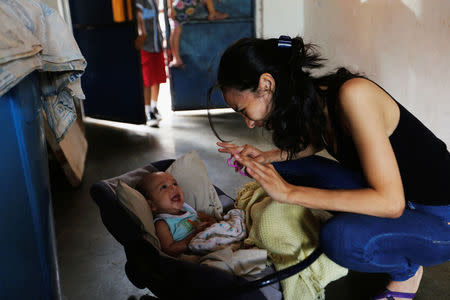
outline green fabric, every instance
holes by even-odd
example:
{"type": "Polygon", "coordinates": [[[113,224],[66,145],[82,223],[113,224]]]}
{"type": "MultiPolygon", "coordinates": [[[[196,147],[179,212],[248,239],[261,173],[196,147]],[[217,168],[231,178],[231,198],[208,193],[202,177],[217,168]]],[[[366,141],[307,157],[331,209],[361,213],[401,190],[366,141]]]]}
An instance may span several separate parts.
{"type": "MultiPolygon", "coordinates": [[[[248,238],[244,242],[248,245],[252,245],[268,250],[268,256],[278,271],[304,260],[318,245],[318,238],[320,227],[320,223],[313,215],[310,209],[295,205],[283,204],[275,201],[255,182],[249,182],[238,193],[235,206],[246,211],[246,224],[249,234],[248,238]]],[[[332,262],[329,258],[322,254],[313,264],[301,272],[282,281],[283,296],[285,300],[302,299],[325,299],[324,288],[328,283],[346,275],[348,270],[332,262]]]]}

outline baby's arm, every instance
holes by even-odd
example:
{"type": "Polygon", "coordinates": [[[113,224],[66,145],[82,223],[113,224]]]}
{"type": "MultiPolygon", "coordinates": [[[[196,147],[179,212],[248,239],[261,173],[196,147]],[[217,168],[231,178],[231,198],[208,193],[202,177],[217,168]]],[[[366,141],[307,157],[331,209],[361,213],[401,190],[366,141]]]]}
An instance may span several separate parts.
{"type": "Polygon", "coordinates": [[[210,225],[215,224],[213,223],[217,223],[217,220],[213,217],[203,213],[199,212],[197,212],[197,214],[199,218],[201,221],[202,222],[206,222],[210,225]]]}
{"type": "Polygon", "coordinates": [[[195,231],[184,239],[180,241],[176,242],[174,241],[169,228],[166,222],[162,220],[160,220],[155,223],[156,234],[160,241],[162,251],[171,256],[176,257],[188,250],[188,245],[190,241],[198,231],[195,231]]]}

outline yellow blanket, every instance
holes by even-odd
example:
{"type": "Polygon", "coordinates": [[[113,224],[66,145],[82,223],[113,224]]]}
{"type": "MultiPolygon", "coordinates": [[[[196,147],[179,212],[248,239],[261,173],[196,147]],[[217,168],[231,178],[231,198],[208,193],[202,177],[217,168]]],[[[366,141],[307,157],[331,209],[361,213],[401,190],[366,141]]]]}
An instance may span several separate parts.
{"type": "MultiPolygon", "coordinates": [[[[249,236],[244,242],[249,245],[253,245],[268,250],[268,255],[277,270],[283,269],[303,260],[317,247],[320,224],[309,209],[296,205],[282,204],[272,200],[256,182],[249,182],[239,190],[235,204],[236,207],[246,211],[246,223],[249,236]]],[[[283,296],[285,300],[292,300],[325,299],[324,288],[330,282],[346,275],[348,270],[332,262],[329,258],[322,254],[312,265],[301,272],[282,281],[283,296]]]]}

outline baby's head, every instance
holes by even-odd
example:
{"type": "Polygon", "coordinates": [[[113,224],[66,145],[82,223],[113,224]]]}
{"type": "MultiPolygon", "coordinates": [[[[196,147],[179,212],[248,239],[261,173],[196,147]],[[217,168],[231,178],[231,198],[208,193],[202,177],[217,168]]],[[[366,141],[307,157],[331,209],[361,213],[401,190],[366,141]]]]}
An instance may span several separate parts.
{"type": "Polygon", "coordinates": [[[170,174],[166,172],[154,172],[144,176],[138,184],[137,189],[143,194],[150,206],[153,212],[158,213],[177,213],[182,207],[184,203],[184,194],[182,190],[178,185],[174,177],[170,174]]]}

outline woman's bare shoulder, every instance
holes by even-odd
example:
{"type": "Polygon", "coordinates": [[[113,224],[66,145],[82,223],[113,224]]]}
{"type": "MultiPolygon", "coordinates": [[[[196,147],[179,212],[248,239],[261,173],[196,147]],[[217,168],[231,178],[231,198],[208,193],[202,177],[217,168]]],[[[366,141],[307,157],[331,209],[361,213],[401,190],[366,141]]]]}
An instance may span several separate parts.
{"type": "Polygon", "coordinates": [[[351,98],[351,99],[363,96],[368,96],[382,92],[382,89],[377,85],[371,81],[365,78],[361,77],[357,77],[348,80],[342,84],[342,85],[339,89],[338,98],[342,100],[343,99],[351,98]]]}
{"type": "Polygon", "coordinates": [[[389,134],[394,130],[398,122],[399,116],[399,109],[392,97],[376,84],[367,79],[358,77],[346,81],[340,88],[337,101],[337,105],[341,114],[342,112],[345,120],[354,115],[358,114],[362,116],[367,116],[368,112],[372,115],[378,115],[385,128],[386,132],[389,134]]]}
{"type": "Polygon", "coordinates": [[[373,82],[365,78],[357,77],[358,78],[353,78],[343,83],[339,90],[338,95],[337,104],[342,107],[348,106],[352,106],[356,104],[365,105],[373,105],[378,106],[382,105],[386,101],[394,101],[383,89],[373,82]]]}

